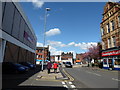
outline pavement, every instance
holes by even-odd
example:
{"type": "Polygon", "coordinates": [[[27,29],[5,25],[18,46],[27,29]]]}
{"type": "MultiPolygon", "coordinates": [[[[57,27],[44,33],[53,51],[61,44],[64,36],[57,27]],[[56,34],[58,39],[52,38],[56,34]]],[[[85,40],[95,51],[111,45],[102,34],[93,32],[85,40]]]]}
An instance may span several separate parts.
{"type": "Polygon", "coordinates": [[[36,81],[37,80],[45,80],[54,81],[58,80],[63,79],[63,77],[58,67],[57,72],[58,73],[54,73],[54,69],[51,69],[49,74],[47,73],[47,69],[44,70],[38,73],[36,81]]]}
{"type": "Polygon", "coordinates": [[[57,89],[55,88],[65,90],[67,89],[63,86],[62,82],[67,79],[62,75],[62,74],[59,68],[57,69],[57,73],[54,73],[54,69],[51,69],[49,74],[47,73],[47,69],[45,69],[42,71],[41,72],[40,67],[36,68],[35,70],[31,70],[28,72],[24,74],[4,74],[2,78],[2,90],[24,90],[26,88],[32,90],[37,90],[35,89],[39,90],[40,87],[41,90],[48,89],[57,89]]]}

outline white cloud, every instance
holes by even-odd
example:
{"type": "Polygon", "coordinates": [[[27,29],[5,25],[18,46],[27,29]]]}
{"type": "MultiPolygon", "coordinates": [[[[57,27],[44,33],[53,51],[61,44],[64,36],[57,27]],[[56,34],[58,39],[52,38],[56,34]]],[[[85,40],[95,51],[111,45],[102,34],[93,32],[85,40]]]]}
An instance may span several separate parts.
{"type": "Polygon", "coordinates": [[[61,33],[61,30],[58,28],[53,28],[55,29],[51,29],[45,33],[47,37],[48,36],[52,36],[57,35],[61,33]]]}
{"type": "Polygon", "coordinates": [[[48,40],[47,42],[49,46],[50,45],[56,47],[73,47],[71,46],[76,47],[78,47],[83,50],[86,50],[93,45],[97,45],[97,43],[96,42],[92,42],[84,43],[86,42],[79,43],[71,42],[67,44],[65,44],[59,41],[52,41],[48,40]]]}
{"type": "Polygon", "coordinates": [[[43,47],[43,43],[41,43],[37,42],[37,47],[43,47]]]}
{"type": "Polygon", "coordinates": [[[32,2],[34,6],[34,7],[39,8],[41,8],[44,4],[44,2],[40,0],[22,0],[20,1],[32,2]]]}
{"type": "Polygon", "coordinates": [[[66,45],[61,42],[57,41],[52,41],[48,40],[47,42],[49,46],[50,45],[56,47],[66,47],[66,45]]]}
{"type": "MultiPolygon", "coordinates": [[[[97,45],[97,43],[96,42],[92,42],[84,43],[86,42],[79,43],[71,42],[67,44],[65,44],[59,41],[52,41],[48,40],[47,43],[48,46],[49,44],[49,49],[51,53],[51,55],[61,55],[61,52],[66,52],[63,50],[64,51],[56,49],[59,47],[63,48],[68,47],[66,48],[70,47],[68,48],[75,47],[73,48],[77,47],[81,50],[86,50],[93,45],[97,45]]],[[[43,44],[38,42],[37,43],[37,47],[43,47],[43,44]]],[[[75,56],[77,52],[75,51],[66,51],[68,52],[72,52],[75,59],[75,56]]],[[[46,45],[46,47],[47,47],[47,46],[46,45]]]]}
{"type": "Polygon", "coordinates": [[[67,45],[71,46],[74,46],[75,44],[75,42],[72,42],[67,45]]]}
{"type": "Polygon", "coordinates": [[[61,51],[62,53],[63,51],[58,50],[55,48],[51,46],[49,46],[49,49],[51,53],[51,55],[61,55],[61,51]]]}
{"type": "Polygon", "coordinates": [[[81,43],[75,44],[75,47],[80,47],[80,49],[86,50],[93,45],[97,45],[97,43],[95,42],[89,42],[87,43],[83,42],[81,43]]]}

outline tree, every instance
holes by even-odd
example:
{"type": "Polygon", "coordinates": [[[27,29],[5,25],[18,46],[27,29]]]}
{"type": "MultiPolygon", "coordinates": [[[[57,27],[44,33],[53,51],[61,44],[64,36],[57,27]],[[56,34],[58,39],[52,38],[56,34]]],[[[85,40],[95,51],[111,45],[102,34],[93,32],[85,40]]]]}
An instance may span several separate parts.
{"type": "Polygon", "coordinates": [[[102,43],[98,42],[97,46],[93,45],[90,45],[92,46],[88,48],[88,52],[86,52],[83,54],[83,58],[89,60],[87,61],[91,62],[91,59],[97,60],[101,58],[101,51],[102,49],[101,44],[102,43]]]}

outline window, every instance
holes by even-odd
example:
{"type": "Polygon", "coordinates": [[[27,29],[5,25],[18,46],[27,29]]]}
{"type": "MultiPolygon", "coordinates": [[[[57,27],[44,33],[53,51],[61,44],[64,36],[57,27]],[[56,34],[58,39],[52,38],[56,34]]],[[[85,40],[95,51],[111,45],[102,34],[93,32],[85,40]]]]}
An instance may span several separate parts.
{"type": "Polygon", "coordinates": [[[5,8],[3,21],[2,26],[3,30],[10,34],[11,34],[12,27],[14,15],[14,10],[15,8],[13,4],[11,3],[13,2],[7,2],[5,8]]]}
{"type": "Polygon", "coordinates": [[[104,35],[104,30],[105,29],[101,28],[101,35],[104,35]]]}
{"type": "Polygon", "coordinates": [[[111,40],[112,39],[108,38],[108,48],[111,48],[111,40]]]}
{"type": "Polygon", "coordinates": [[[103,59],[104,64],[107,64],[107,59],[103,59]]]}
{"type": "Polygon", "coordinates": [[[106,43],[102,42],[102,49],[105,50],[106,49],[105,44],[106,43]]]}
{"type": "Polygon", "coordinates": [[[114,30],[114,21],[111,21],[112,30],[114,30]]]}
{"type": "Polygon", "coordinates": [[[115,60],[114,63],[116,65],[120,65],[120,59],[113,59],[115,60]]]}
{"type": "Polygon", "coordinates": [[[118,16],[118,25],[120,28],[120,16],[118,16]]]}
{"type": "Polygon", "coordinates": [[[112,38],[113,47],[116,47],[116,37],[114,35],[112,38]]]}
{"type": "Polygon", "coordinates": [[[109,22],[106,26],[107,30],[107,33],[110,33],[110,27],[109,22]]]}

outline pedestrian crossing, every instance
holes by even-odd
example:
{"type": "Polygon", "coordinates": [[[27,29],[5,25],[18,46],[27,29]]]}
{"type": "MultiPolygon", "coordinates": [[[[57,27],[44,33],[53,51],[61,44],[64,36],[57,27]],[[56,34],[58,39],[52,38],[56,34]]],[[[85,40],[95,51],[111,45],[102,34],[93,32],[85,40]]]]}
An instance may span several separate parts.
{"type": "Polygon", "coordinates": [[[63,87],[67,88],[71,88],[75,89],[77,87],[71,82],[66,82],[62,81],[62,83],[63,87]]]}

